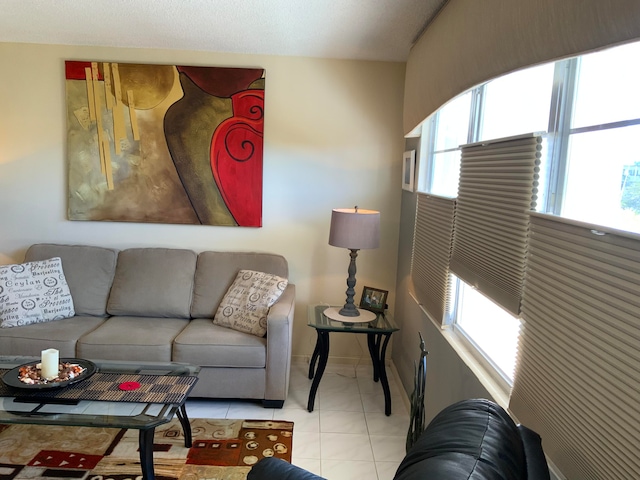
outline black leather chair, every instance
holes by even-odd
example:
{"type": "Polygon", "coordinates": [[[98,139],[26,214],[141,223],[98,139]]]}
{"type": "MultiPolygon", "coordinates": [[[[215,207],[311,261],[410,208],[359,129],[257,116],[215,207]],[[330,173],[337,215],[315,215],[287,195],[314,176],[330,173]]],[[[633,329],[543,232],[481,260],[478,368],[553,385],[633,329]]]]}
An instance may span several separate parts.
{"type": "MultiPolygon", "coordinates": [[[[550,480],[549,472],[539,435],[522,425],[516,425],[504,409],[495,403],[485,399],[473,399],[459,402],[444,409],[433,419],[402,461],[393,480],[463,480],[550,480]]],[[[275,457],[260,460],[248,474],[247,480],[318,480],[322,478],[275,457]]]]}

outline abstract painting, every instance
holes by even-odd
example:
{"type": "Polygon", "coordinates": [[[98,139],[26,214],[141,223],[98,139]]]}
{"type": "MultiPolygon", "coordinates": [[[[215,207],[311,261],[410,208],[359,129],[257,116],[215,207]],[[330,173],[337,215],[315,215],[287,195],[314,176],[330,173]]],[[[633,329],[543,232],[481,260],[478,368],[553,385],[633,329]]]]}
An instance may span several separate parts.
{"type": "Polygon", "coordinates": [[[68,218],[72,220],[160,223],[258,227],[262,226],[262,179],[265,70],[257,68],[235,68],[72,61],[65,61],[65,74],[67,114],[67,150],[69,173],[68,218]]]}

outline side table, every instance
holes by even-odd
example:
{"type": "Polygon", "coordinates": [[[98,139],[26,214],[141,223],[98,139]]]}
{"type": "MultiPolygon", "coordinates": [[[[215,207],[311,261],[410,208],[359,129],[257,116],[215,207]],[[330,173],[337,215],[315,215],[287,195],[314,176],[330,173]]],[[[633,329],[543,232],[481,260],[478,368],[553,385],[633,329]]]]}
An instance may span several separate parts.
{"type": "Polygon", "coordinates": [[[310,305],[308,312],[308,325],[316,329],[317,341],[309,366],[309,378],[313,380],[308,400],[308,411],[313,412],[317,391],[328,360],[330,343],[329,334],[333,332],[366,334],[369,351],[373,366],[373,378],[375,382],[380,381],[385,399],[385,412],[387,416],[391,415],[391,399],[385,365],[385,354],[392,333],[399,329],[389,313],[378,313],[374,321],[363,323],[348,323],[330,319],[323,312],[329,306],[323,305],[310,305]]]}

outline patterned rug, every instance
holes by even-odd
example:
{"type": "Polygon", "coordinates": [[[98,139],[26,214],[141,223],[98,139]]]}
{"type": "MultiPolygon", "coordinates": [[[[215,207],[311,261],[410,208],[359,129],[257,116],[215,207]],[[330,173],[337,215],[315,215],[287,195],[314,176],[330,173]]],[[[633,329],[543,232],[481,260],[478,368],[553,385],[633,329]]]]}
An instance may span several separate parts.
{"type": "MultiPolygon", "coordinates": [[[[0,425],[0,480],[50,480],[71,479],[94,480],[141,480],[138,444],[138,430],[107,429],[103,428],[24,425],[0,425]]],[[[154,439],[154,465],[156,480],[189,480],[204,479],[227,480],[244,480],[252,465],[265,456],[276,456],[291,462],[293,422],[274,421],[207,419],[191,419],[193,446],[185,449],[182,430],[178,420],[169,423],[156,428],[154,439]]]]}

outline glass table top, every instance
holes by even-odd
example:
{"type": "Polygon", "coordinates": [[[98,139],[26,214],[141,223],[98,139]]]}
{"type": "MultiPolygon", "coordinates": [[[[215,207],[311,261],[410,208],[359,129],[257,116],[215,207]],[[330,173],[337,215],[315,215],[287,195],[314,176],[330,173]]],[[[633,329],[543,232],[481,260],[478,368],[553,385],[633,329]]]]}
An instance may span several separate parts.
{"type": "MultiPolygon", "coordinates": [[[[33,424],[79,426],[100,426],[118,428],[148,428],[168,422],[173,418],[180,405],[171,403],[117,402],[90,400],[81,400],[74,404],[60,404],[41,401],[28,403],[10,396],[2,396],[0,400],[0,424],[33,424]]],[[[128,362],[93,360],[100,373],[135,374],[183,376],[194,376],[198,374],[200,367],[180,363],[128,362]]],[[[0,369],[11,369],[20,365],[40,360],[36,357],[18,357],[0,356],[0,369]]]]}
{"type": "Polygon", "coordinates": [[[317,329],[322,330],[340,332],[369,333],[389,333],[397,331],[399,329],[392,316],[388,313],[376,313],[376,319],[370,322],[358,323],[343,322],[329,318],[322,312],[331,306],[328,305],[310,305],[308,312],[308,325],[317,329]]]}

